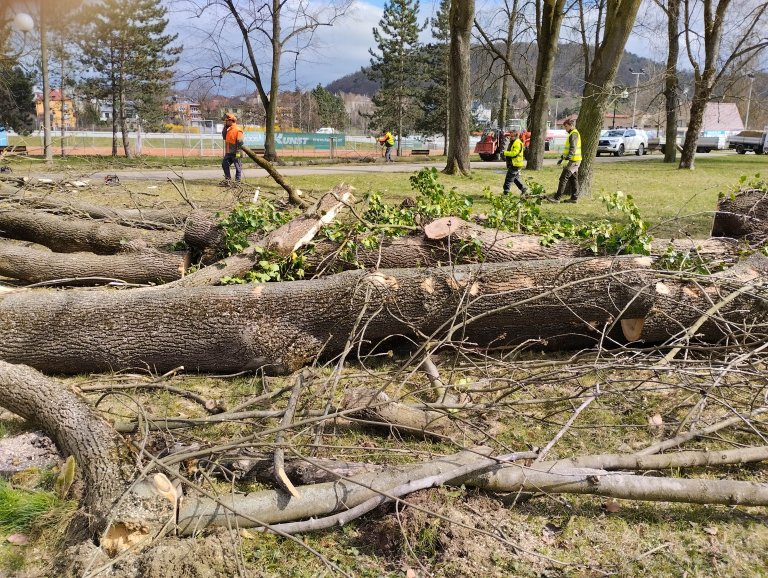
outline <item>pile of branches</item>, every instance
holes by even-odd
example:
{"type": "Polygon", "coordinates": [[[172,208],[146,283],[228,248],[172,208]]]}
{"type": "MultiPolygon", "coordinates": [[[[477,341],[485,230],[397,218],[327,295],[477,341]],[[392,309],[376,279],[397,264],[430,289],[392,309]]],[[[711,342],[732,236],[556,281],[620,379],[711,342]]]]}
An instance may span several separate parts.
{"type": "MultiPolygon", "coordinates": [[[[259,284],[221,284],[256,269],[273,271],[265,252],[291,259],[345,210],[363,224],[348,187],[339,185],[298,216],[270,231],[253,232],[237,253],[220,259],[232,236],[211,214],[122,210],[65,203],[5,189],[0,229],[8,240],[0,245],[0,275],[21,281],[0,291],[0,377],[4,407],[48,431],[64,454],[74,456],[84,482],[83,517],[73,522],[72,536],[89,538],[67,552],[73,574],[95,575],[119,556],[125,575],[146,575],[163,537],[195,535],[213,527],[262,529],[286,536],[341,525],[418,490],[445,484],[472,486],[499,493],[582,493],[622,499],[753,505],[768,505],[768,487],[750,482],[641,476],[638,472],[765,461],[763,414],[768,410],[765,370],[768,259],[759,253],[719,272],[670,271],[653,266],[673,243],[650,245],[651,255],[595,255],[583,244],[567,241],[546,246],[534,235],[491,229],[453,215],[408,225],[409,234],[357,246],[353,260],[344,249],[351,239],[325,236],[301,265],[312,279],[259,284]],[[665,391],[687,391],[686,409],[650,416],[649,431],[660,440],[625,453],[555,458],[560,443],[606,401],[665,391]],[[456,447],[455,453],[399,466],[344,459],[324,442],[330,435],[358,426],[456,447]],[[184,372],[258,373],[265,383],[280,383],[233,405],[173,382],[184,372]],[[556,405],[556,428],[547,439],[526,440],[528,447],[510,447],[495,435],[509,414],[541,421],[541,407],[556,405]],[[154,415],[135,396],[148,389],[183,398],[187,415],[154,415]],[[242,431],[222,443],[179,433],[239,424],[242,431]],[[73,388],[45,374],[74,374],[122,371],[73,388]],[[222,485],[254,480],[269,480],[276,488],[248,494],[221,491],[222,485]],[[578,352],[560,362],[520,361],[538,349],[578,352]],[[712,434],[736,449],[677,451],[712,434]],[[373,368],[396,354],[398,368],[383,376],[373,368]],[[56,290],[29,284],[102,285],[106,287],[56,290]],[[99,412],[85,397],[118,399],[99,412]],[[127,374],[143,367],[150,378],[127,374]]],[[[746,190],[741,195],[751,227],[749,242],[764,238],[764,192],[746,190]]],[[[734,239],[693,242],[699,253],[732,263],[740,247],[734,239]]],[[[190,549],[176,546],[178,564],[191,563],[190,549]]]]}

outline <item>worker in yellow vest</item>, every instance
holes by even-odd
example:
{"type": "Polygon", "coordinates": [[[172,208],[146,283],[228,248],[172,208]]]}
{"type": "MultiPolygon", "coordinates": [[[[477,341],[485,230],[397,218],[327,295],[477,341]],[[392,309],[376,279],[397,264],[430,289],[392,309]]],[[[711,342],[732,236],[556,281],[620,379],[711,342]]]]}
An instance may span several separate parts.
{"type": "Polygon", "coordinates": [[[385,147],[385,162],[394,162],[391,156],[391,150],[394,144],[394,140],[393,136],[390,131],[382,130],[382,136],[377,139],[380,144],[385,147]]]}
{"type": "Polygon", "coordinates": [[[566,119],[563,123],[563,127],[568,133],[568,135],[563,153],[557,164],[561,165],[563,161],[567,161],[566,165],[563,169],[559,178],[559,182],[557,191],[553,197],[546,199],[552,202],[558,203],[565,192],[570,189],[570,197],[563,202],[576,203],[579,195],[578,170],[582,159],[581,142],[580,132],[574,127],[574,121],[570,119],[566,119]]]}
{"type": "Polygon", "coordinates": [[[525,163],[524,156],[525,147],[520,137],[520,132],[516,129],[512,129],[510,133],[510,143],[507,149],[504,153],[507,169],[506,176],[503,187],[503,194],[509,194],[512,182],[518,187],[522,195],[527,195],[528,191],[527,187],[520,177],[520,173],[525,163]]]}

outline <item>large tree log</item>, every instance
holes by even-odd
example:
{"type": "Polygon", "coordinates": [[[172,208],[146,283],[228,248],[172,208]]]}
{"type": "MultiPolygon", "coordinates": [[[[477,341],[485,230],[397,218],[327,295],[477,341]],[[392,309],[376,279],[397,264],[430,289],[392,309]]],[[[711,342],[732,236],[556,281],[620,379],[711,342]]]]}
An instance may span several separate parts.
{"type": "Polygon", "coordinates": [[[745,261],[721,273],[708,276],[694,276],[681,280],[677,278],[659,279],[654,286],[655,298],[653,307],[641,318],[631,319],[627,316],[622,321],[622,328],[625,338],[630,341],[640,340],[649,343],[659,343],[675,338],[685,343],[692,341],[711,342],[740,333],[743,323],[748,323],[747,333],[753,333],[752,338],[758,340],[764,339],[768,329],[760,324],[765,324],[768,299],[764,286],[768,275],[768,258],[757,254],[745,261]]]}
{"type": "Polygon", "coordinates": [[[712,230],[712,237],[728,237],[736,239],[744,239],[753,244],[760,244],[768,240],[768,191],[761,189],[747,189],[739,192],[733,196],[725,196],[719,200],[717,211],[714,218],[712,230]]]}
{"type": "Polygon", "coordinates": [[[556,261],[542,261],[421,269],[387,270],[372,274],[355,270],[319,280],[257,285],[195,288],[169,287],[128,291],[12,291],[0,296],[0,359],[58,372],[76,373],[142,366],[164,371],[183,365],[189,370],[214,371],[238,371],[263,367],[272,372],[292,371],[315,358],[322,351],[329,356],[343,349],[350,337],[374,345],[396,334],[421,340],[432,336],[473,345],[520,343],[530,340],[544,340],[552,347],[577,347],[595,343],[604,327],[621,316],[639,318],[650,309],[652,292],[643,290],[651,283],[648,258],[625,257],[556,261]]]}
{"type": "Polygon", "coordinates": [[[30,210],[36,210],[41,209],[51,214],[64,215],[111,221],[125,226],[152,229],[163,228],[177,229],[181,227],[189,216],[189,207],[145,208],[116,208],[77,201],[70,199],[59,199],[49,195],[37,195],[21,194],[15,190],[8,190],[0,187],[0,200],[5,201],[9,206],[20,207],[30,210]]]}
{"type": "Polygon", "coordinates": [[[181,232],[147,230],[97,221],[67,218],[40,212],[17,210],[0,210],[0,235],[12,239],[35,242],[61,253],[85,251],[101,254],[114,254],[127,248],[135,250],[146,248],[169,249],[182,240],[181,232]]]}
{"type": "Polygon", "coordinates": [[[33,283],[52,280],[68,280],[67,284],[99,284],[108,279],[140,284],[169,282],[181,278],[189,265],[188,253],[169,253],[148,249],[143,251],[119,253],[115,255],[98,255],[91,253],[59,253],[27,247],[0,240],[0,275],[33,283]]]}

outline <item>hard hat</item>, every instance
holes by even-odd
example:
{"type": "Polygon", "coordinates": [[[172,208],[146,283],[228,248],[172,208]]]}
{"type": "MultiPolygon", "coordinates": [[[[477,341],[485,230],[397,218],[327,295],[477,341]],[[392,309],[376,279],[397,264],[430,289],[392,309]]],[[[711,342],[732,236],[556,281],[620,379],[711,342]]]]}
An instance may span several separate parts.
{"type": "Polygon", "coordinates": [[[237,119],[235,115],[230,113],[226,113],[223,118],[225,120],[229,120],[236,121],[237,119]]]}

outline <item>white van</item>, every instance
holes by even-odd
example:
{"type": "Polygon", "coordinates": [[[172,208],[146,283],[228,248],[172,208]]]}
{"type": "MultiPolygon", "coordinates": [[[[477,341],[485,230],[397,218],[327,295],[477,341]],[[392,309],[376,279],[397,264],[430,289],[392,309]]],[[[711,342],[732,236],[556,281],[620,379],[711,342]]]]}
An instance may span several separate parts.
{"type": "Polygon", "coordinates": [[[319,128],[316,132],[319,134],[334,134],[338,132],[335,128],[329,127],[321,127],[323,128],[319,128]]]}

